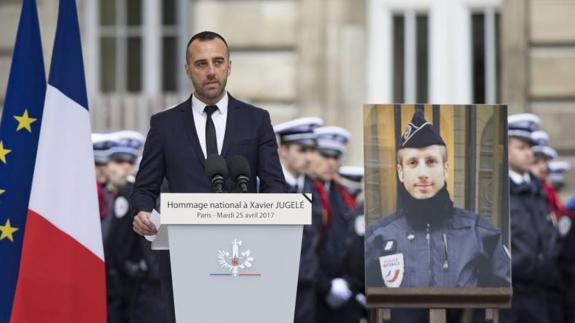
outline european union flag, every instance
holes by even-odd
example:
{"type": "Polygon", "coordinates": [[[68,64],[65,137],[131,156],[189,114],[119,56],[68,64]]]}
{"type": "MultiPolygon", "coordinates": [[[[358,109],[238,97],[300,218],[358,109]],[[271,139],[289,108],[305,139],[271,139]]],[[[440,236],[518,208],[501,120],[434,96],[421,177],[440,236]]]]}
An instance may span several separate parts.
{"type": "Polygon", "coordinates": [[[13,299],[18,277],[21,252],[37,148],[46,89],[46,81],[36,3],[35,0],[24,0],[22,7],[8,84],[0,127],[0,283],[0,322],[9,322],[11,314],[13,299]]]}

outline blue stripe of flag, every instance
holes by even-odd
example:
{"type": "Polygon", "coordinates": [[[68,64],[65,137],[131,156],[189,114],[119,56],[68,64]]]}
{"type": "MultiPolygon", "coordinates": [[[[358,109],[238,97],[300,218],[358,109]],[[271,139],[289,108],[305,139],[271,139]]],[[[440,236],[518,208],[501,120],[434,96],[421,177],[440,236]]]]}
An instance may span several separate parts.
{"type": "Polygon", "coordinates": [[[19,23],[8,84],[0,127],[0,141],[5,149],[12,151],[5,155],[6,163],[0,161],[0,188],[5,191],[0,197],[0,235],[2,227],[8,232],[6,228],[7,220],[11,221],[10,226],[19,229],[10,235],[13,241],[6,236],[0,240],[0,253],[2,260],[0,267],[0,322],[8,322],[10,317],[15,289],[17,281],[24,230],[33,174],[46,89],[46,81],[36,3],[35,0],[24,0],[19,23]],[[26,109],[30,118],[37,119],[30,124],[31,133],[25,127],[17,131],[19,123],[15,116],[22,116],[26,109]]]}
{"type": "Polygon", "coordinates": [[[76,5],[74,0],[60,0],[57,29],[54,44],[49,77],[49,84],[53,86],[80,105],[88,110],[87,96],[86,92],[84,70],[79,27],[76,5]]]}

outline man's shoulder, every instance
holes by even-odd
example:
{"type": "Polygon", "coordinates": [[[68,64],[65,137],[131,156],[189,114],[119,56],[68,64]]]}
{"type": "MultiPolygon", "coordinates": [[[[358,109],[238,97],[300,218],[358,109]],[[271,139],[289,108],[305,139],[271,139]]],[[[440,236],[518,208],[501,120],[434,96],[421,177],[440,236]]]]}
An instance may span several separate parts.
{"type": "Polygon", "coordinates": [[[367,227],[366,233],[366,237],[369,237],[374,234],[378,234],[380,231],[385,230],[389,227],[393,226],[393,225],[397,224],[401,217],[398,212],[395,212],[391,214],[390,215],[381,217],[367,227]]]}
{"type": "Polygon", "coordinates": [[[469,210],[458,208],[454,208],[454,218],[457,223],[461,225],[469,226],[473,226],[487,230],[491,230],[498,231],[491,222],[489,218],[476,213],[469,210]]]}
{"type": "Polygon", "coordinates": [[[187,100],[173,106],[166,108],[160,112],[154,113],[151,117],[151,123],[158,122],[164,122],[167,120],[178,119],[182,117],[181,111],[187,106],[191,109],[190,99],[187,100]]]}
{"type": "Polygon", "coordinates": [[[269,114],[269,112],[263,108],[258,107],[246,102],[239,100],[232,96],[233,95],[228,94],[229,98],[229,108],[232,107],[241,108],[243,113],[248,113],[256,115],[262,115],[269,114]]]}

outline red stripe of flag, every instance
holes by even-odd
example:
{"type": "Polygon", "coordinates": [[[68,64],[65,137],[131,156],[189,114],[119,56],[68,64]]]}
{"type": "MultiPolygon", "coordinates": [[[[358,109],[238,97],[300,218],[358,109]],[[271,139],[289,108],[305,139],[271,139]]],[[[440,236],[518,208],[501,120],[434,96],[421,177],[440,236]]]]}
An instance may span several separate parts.
{"type": "Polygon", "coordinates": [[[27,215],[26,232],[17,290],[15,295],[11,323],[52,322],[84,322],[89,323],[106,321],[106,312],[102,310],[106,308],[105,289],[105,275],[104,262],[81,244],[53,225],[44,218],[33,211],[29,210],[27,215]]]}

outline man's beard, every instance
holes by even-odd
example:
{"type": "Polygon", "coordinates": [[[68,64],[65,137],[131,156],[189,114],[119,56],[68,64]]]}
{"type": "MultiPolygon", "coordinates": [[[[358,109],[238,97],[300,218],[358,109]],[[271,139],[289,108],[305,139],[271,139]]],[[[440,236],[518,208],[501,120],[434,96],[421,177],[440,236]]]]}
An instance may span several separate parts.
{"type": "Polygon", "coordinates": [[[222,85],[214,95],[209,94],[200,87],[197,87],[197,89],[194,83],[194,92],[198,98],[198,99],[202,99],[210,101],[212,101],[221,97],[225,91],[226,86],[227,82],[227,79],[225,79],[219,83],[222,85]]]}

